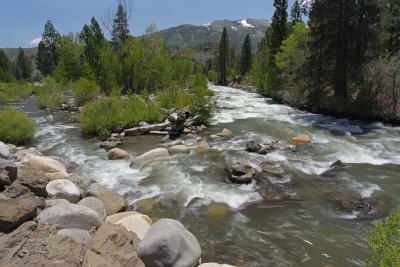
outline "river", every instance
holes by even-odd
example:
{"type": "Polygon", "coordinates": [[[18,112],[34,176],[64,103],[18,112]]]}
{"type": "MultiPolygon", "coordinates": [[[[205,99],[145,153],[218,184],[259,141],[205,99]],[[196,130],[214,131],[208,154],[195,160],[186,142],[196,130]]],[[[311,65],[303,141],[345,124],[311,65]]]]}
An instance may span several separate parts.
{"type": "MultiPolygon", "coordinates": [[[[291,108],[255,94],[227,87],[209,85],[214,92],[219,109],[210,126],[200,135],[205,138],[226,128],[234,131],[235,137],[230,140],[209,140],[213,150],[207,153],[200,154],[193,151],[188,155],[175,155],[167,163],[141,169],[131,169],[127,161],[109,161],[104,150],[98,149],[96,140],[82,137],[77,123],[67,123],[57,114],[54,121],[47,120],[47,112],[37,109],[33,98],[15,105],[29,114],[37,124],[37,146],[44,154],[61,156],[82,164],[78,175],[104,184],[127,197],[129,201],[137,210],[150,216],[155,220],[165,217],[180,220],[198,239],[203,251],[202,260],[245,266],[362,266],[371,253],[366,237],[366,231],[371,230],[371,220],[357,219],[357,214],[345,212],[337,204],[323,196],[329,192],[339,192],[336,194],[380,198],[390,210],[400,202],[400,128],[378,123],[366,123],[313,114],[291,108]],[[223,169],[227,164],[244,161],[259,169],[259,163],[264,159],[282,161],[285,177],[274,182],[290,184],[290,193],[300,200],[294,201],[263,201],[260,195],[254,191],[255,185],[235,185],[225,183],[223,169]],[[295,152],[288,150],[279,150],[266,155],[251,154],[244,151],[245,142],[251,140],[266,142],[277,140],[285,145],[290,138],[304,133],[311,135],[313,145],[300,148],[295,152]],[[351,164],[336,175],[333,180],[324,181],[319,175],[338,159],[351,164]]],[[[128,137],[121,148],[136,156],[151,149],[166,146],[161,141],[161,137],[152,136],[128,137]]],[[[196,141],[184,141],[187,146],[195,146],[196,141]]]]}

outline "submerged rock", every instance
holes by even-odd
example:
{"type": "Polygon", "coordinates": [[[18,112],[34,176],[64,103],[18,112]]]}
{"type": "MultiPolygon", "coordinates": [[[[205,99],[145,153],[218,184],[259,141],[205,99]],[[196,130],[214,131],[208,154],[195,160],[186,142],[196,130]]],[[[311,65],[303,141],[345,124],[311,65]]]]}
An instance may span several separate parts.
{"type": "Polygon", "coordinates": [[[232,131],[228,129],[225,128],[221,133],[221,137],[225,138],[226,139],[230,139],[234,137],[234,135],[232,131]]]}
{"type": "Polygon", "coordinates": [[[187,230],[180,222],[170,219],[161,219],[151,227],[147,234],[140,243],[137,250],[138,255],[147,267],[193,267],[198,265],[201,255],[201,248],[195,236],[187,230]]]}
{"type": "Polygon", "coordinates": [[[117,148],[112,148],[108,153],[108,159],[111,160],[115,160],[128,159],[130,158],[128,153],[125,151],[121,149],[117,148]]]}
{"type": "Polygon", "coordinates": [[[211,147],[210,146],[207,142],[203,141],[201,141],[198,145],[196,149],[197,151],[197,152],[201,153],[205,153],[209,151],[211,147]]]}
{"type": "Polygon", "coordinates": [[[170,147],[168,150],[168,151],[170,155],[181,154],[186,154],[190,153],[190,148],[184,145],[175,145],[177,146],[170,147]]]}
{"type": "Polygon", "coordinates": [[[296,145],[305,145],[310,143],[310,136],[306,134],[302,134],[302,135],[297,136],[291,139],[290,142],[291,144],[296,145]]]}
{"type": "Polygon", "coordinates": [[[257,177],[259,175],[258,171],[249,165],[243,165],[239,163],[238,163],[225,167],[225,170],[228,175],[229,180],[234,183],[242,184],[246,184],[251,183],[253,179],[257,177]]]}
{"type": "Polygon", "coordinates": [[[152,150],[151,150],[133,159],[131,163],[131,167],[135,165],[144,166],[157,161],[162,161],[167,159],[171,156],[166,148],[157,148],[152,150]]]}
{"type": "Polygon", "coordinates": [[[354,213],[358,218],[363,219],[376,219],[384,217],[388,213],[388,208],[383,201],[371,198],[361,198],[355,197],[349,196],[351,197],[343,197],[338,199],[340,206],[346,211],[354,213]]]}

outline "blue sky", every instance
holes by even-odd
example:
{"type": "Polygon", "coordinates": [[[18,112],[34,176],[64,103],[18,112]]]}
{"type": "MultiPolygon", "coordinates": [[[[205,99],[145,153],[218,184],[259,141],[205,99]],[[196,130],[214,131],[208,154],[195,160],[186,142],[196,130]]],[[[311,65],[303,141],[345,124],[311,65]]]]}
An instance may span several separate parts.
{"type": "MultiPolygon", "coordinates": [[[[95,16],[99,21],[109,9],[115,7],[117,0],[0,0],[0,47],[29,47],[32,40],[41,36],[46,20],[50,19],[58,31],[62,33],[73,32],[80,32],[84,24],[89,22],[91,17],[95,16]]],[[[271,18],[274,10],[272,0],[132,0],[132,13],[130,21],[130,28],[134,35],[141,35],[150,24],[155,23],[158,29],[162,29],[183,24],[190,24],[201,25],[209,21],[220,19],[271,18]]]]}

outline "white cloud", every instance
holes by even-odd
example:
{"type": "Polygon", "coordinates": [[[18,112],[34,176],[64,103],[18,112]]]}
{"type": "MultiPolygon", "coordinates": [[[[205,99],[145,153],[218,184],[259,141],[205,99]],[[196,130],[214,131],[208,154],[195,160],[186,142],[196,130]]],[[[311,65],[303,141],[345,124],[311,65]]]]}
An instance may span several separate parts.
{"type": "Polygon", "coordinates": [[[33,45],[37,46],[41,40],[41,37],[37,37],[39,38],[36,38],[29,42],[31,43],[28,44],[33,45]]]}

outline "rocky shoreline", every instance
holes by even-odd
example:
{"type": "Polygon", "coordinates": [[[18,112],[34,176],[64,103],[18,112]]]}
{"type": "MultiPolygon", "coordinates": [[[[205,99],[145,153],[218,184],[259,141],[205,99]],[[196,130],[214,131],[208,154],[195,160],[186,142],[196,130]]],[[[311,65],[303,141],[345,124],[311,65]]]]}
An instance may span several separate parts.
{"type": "MultiPolygon", "coordinates": [[[[153,223],[149,216],[133,211],[126,198],[109,189],[105,186],[95,182],[82,181],[73,174],[80,166],[64,158],[45,156],[35,148],[18,147],[0,142],[0,248],[0,266],[137,266],[228,267],[232,265],[212,263],[201,263],[201,248],[195,236],[176,220],[164,218],[153,223]]],[[[156,160],[170,152],[162,150],[150,153],[152,158],[156,160]]],[[[149,163],[145,154],[136,159],[137,164],[149,163]]],[[[182,151],[180,147],[170,151],[182,151]]],[[[114,151],[115,155],[121,151],[114,151]]]]}

